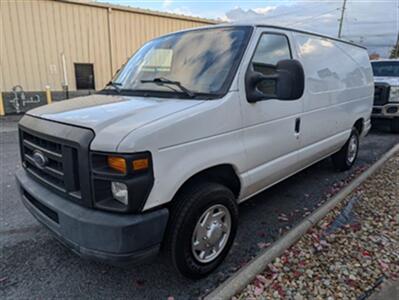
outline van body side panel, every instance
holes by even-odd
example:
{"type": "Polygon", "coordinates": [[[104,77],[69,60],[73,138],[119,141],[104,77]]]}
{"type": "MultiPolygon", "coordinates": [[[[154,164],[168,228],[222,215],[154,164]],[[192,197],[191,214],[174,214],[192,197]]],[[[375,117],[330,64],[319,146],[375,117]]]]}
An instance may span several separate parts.
{"type": "Polygon", "coordinates": [[[144,151],[150,151],[152,155],[155,182],[145,205],[144,210],[161,205],[170,201],[181,186],[192,176],[207,168],[223,164],[231,164],[240,178],[242,187],[246,186],[245,179],[239,175],[247,170],[246,158],[241,129],[242,124],[240,108],[237,92],[229,92],[223,99],[206,101],[199,105],[193,107],[189,110],[176,113],[172,116],[164,118],[158,122],[154,122],[131,133],[119,145],[118,152],[125,153],[144,151]]]}
{"type": "Polygon", "coordinates": [[[294,33],[299,58],[304,67],[306,80],[305,85],[305,92],[304,109],[302,117],[301,140],[301,150],[299,156],[300,164],[307,165],[313,161],[339,150],[349,137],[351,129],[356,121],[361,118],[368,120],[371,111],[372,95],[370,80],[370,63],[362,57],[367,54],[364,49],[336,41],[316,36],[298,33],[294,33]]]}
{"type": "Polygon", "coordinates": [[[337,45],[344,54],[351,59],[353,68],[349,73],[346,79],[346,94],[342,93],[338,93],[332,96],[332,104],[338,106],[339,110],[338,112],[346,122],[338,123],[337,126],[337,131],[341,132],[352,126],[356,120],[363,119],[365,127],[369,123],[372,110],[374,94],[374,83],[372,70],[367,51],[361,48],[342,43],[337,43],[337,45]]]}

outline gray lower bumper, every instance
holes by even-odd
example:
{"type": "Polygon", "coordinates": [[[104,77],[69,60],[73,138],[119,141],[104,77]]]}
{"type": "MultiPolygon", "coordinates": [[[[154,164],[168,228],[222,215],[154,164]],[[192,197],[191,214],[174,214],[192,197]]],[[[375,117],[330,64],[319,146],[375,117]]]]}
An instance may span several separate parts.
{"type": "Polygon", "coordinates": [[[71,202],[48,190],[34,180],[23,170],[19,170],[16,175],[20,190],[23,203],[36,219],[52,231],[59,240],[81,256],[102,261],[116,265],[121,265],[141,261],[157,254],[159,250],[167,223],[169,213],[167,209],[160,209],[152,212],[135,215],[129,215],[110,213],[83,207],[71,202]]]}

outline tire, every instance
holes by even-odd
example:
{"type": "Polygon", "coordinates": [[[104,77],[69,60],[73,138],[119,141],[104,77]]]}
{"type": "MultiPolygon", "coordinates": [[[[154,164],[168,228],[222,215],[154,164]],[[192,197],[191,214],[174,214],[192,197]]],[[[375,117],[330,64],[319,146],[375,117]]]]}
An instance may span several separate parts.
{"type": "MultiPolygon", "coordinates": [[[[188,186],[180,193],[174,201],[170,211],[170,216],[164,244],[166,252],[174,267],[184,276],[193,279],[198,279],[206,276],[219,266],[228,253],[233,243],[237,228],[238,220],[238,209],[234,194],[226,187],[217,183],[203,182],[188,186]],[[219,220],[211,222],[212,230],[215,229],[208,239],[209,243],[217,238],[221,233],[222,246],[216,256],[208,261],[200,261],[200,257],[203,251],[194,251],[194,245],[206,247],[203,237],[199,243],[196,237],[200,234],[194,235],[194,231],[199,232],[198,226],[202,227],[202,232],[207,232],[210,227],[200,226],[198,223],[201,218],[204,224],[210,223],[204,221],[203,213],[212,208],[212,213],[208,215],[208,221],[210,221],[212,215],[217,215],[218,209],[224,212],[225,216],[219,220]],[[228,220],[230,220],[230,226],[226,225],[228,220]],[[222,228],[229,233],[221,232],[222,228]],[[222,226],[223,221],[226,224],[222,226]]],[[[209,248],[204,252],[209,254],[209,248]]]]}
{"type": "Polygon", "coordinates": [[[399,133],[399,117],[392,119],[391,122],[391,132],[395,133],[399,133]]]}
{"type": "Polygon", "coordinates": [[[350,136],[348,140],[342,148],[336,153],[332,155],[332,159],[334,167],[338,170],[340,171],[344,171],[348,170],[352,167],[355,162],[357,158],[359,147],[359,133],[357,129],[353,128],[350,136]],[[355,146],[353,146],[353,143],[355,143],[355,146]],[[356,146],[356,149],[352,148],[356,146]]]}

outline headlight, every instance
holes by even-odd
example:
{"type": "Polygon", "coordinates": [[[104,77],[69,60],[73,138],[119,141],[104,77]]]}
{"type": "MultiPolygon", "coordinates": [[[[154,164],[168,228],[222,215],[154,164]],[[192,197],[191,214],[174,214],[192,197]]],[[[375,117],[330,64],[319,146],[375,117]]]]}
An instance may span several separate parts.
{"type": "Polygon", "coordinates": [[[390,91],[389,102],[399,102],[399,86],[391,86],[390,91]]]}
{"type": "Polygon", "coordinates": [[[111,186],[113,197],[114,199],[120,202],[125,205],[128,205],[128,189],[126,185],[126,184],[119,182],[113,182],[112,181],[111,186]]]}
{"type": "Polygon", "coordinates": [[[93,205],[98,208],[111,211],[131,213],[140,212],[144,205],[154,182],[151,153],[147,152],[131,153],[132,154],[120,153],[91,152],[91,174],[93,197],[93,205]]]}

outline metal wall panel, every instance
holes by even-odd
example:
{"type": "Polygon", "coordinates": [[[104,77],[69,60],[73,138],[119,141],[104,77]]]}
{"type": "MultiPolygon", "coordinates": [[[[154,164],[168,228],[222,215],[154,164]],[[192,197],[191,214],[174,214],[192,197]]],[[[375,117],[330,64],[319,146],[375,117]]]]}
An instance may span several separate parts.
{"type": "Polygon", "coordinates": [[[182,20],[178,20],[164,17],[145,15],[123,11],[113,10],[110,15],[111,21],[111,26],[113,62],[113,73],[115,73],[127,60],[131,55],[147,41],[161,35],[186,28],[202,26],[206,24],[182,20]]]}
{"type": "Polygon", "coordinates": [[[98,90],[105,85],[116,71],[140,46],[150,39],[166,33],[192,27],[208,25],[215,22],[200,19],[159,13],[95,3],[81,3],[71,0],[28,0],[24,1],[6,0],[0,0],[0,7],[0,70],[0,85],[1,91],[10,91],[15,85],[21,85],[25,91],[36,91],[43,90],[47,84],[54,90],[61,90],[64,78],[62,55],[64,55],[69,90],[76,90],[74,63],[94,63],[95,85],[98,90]]]}

